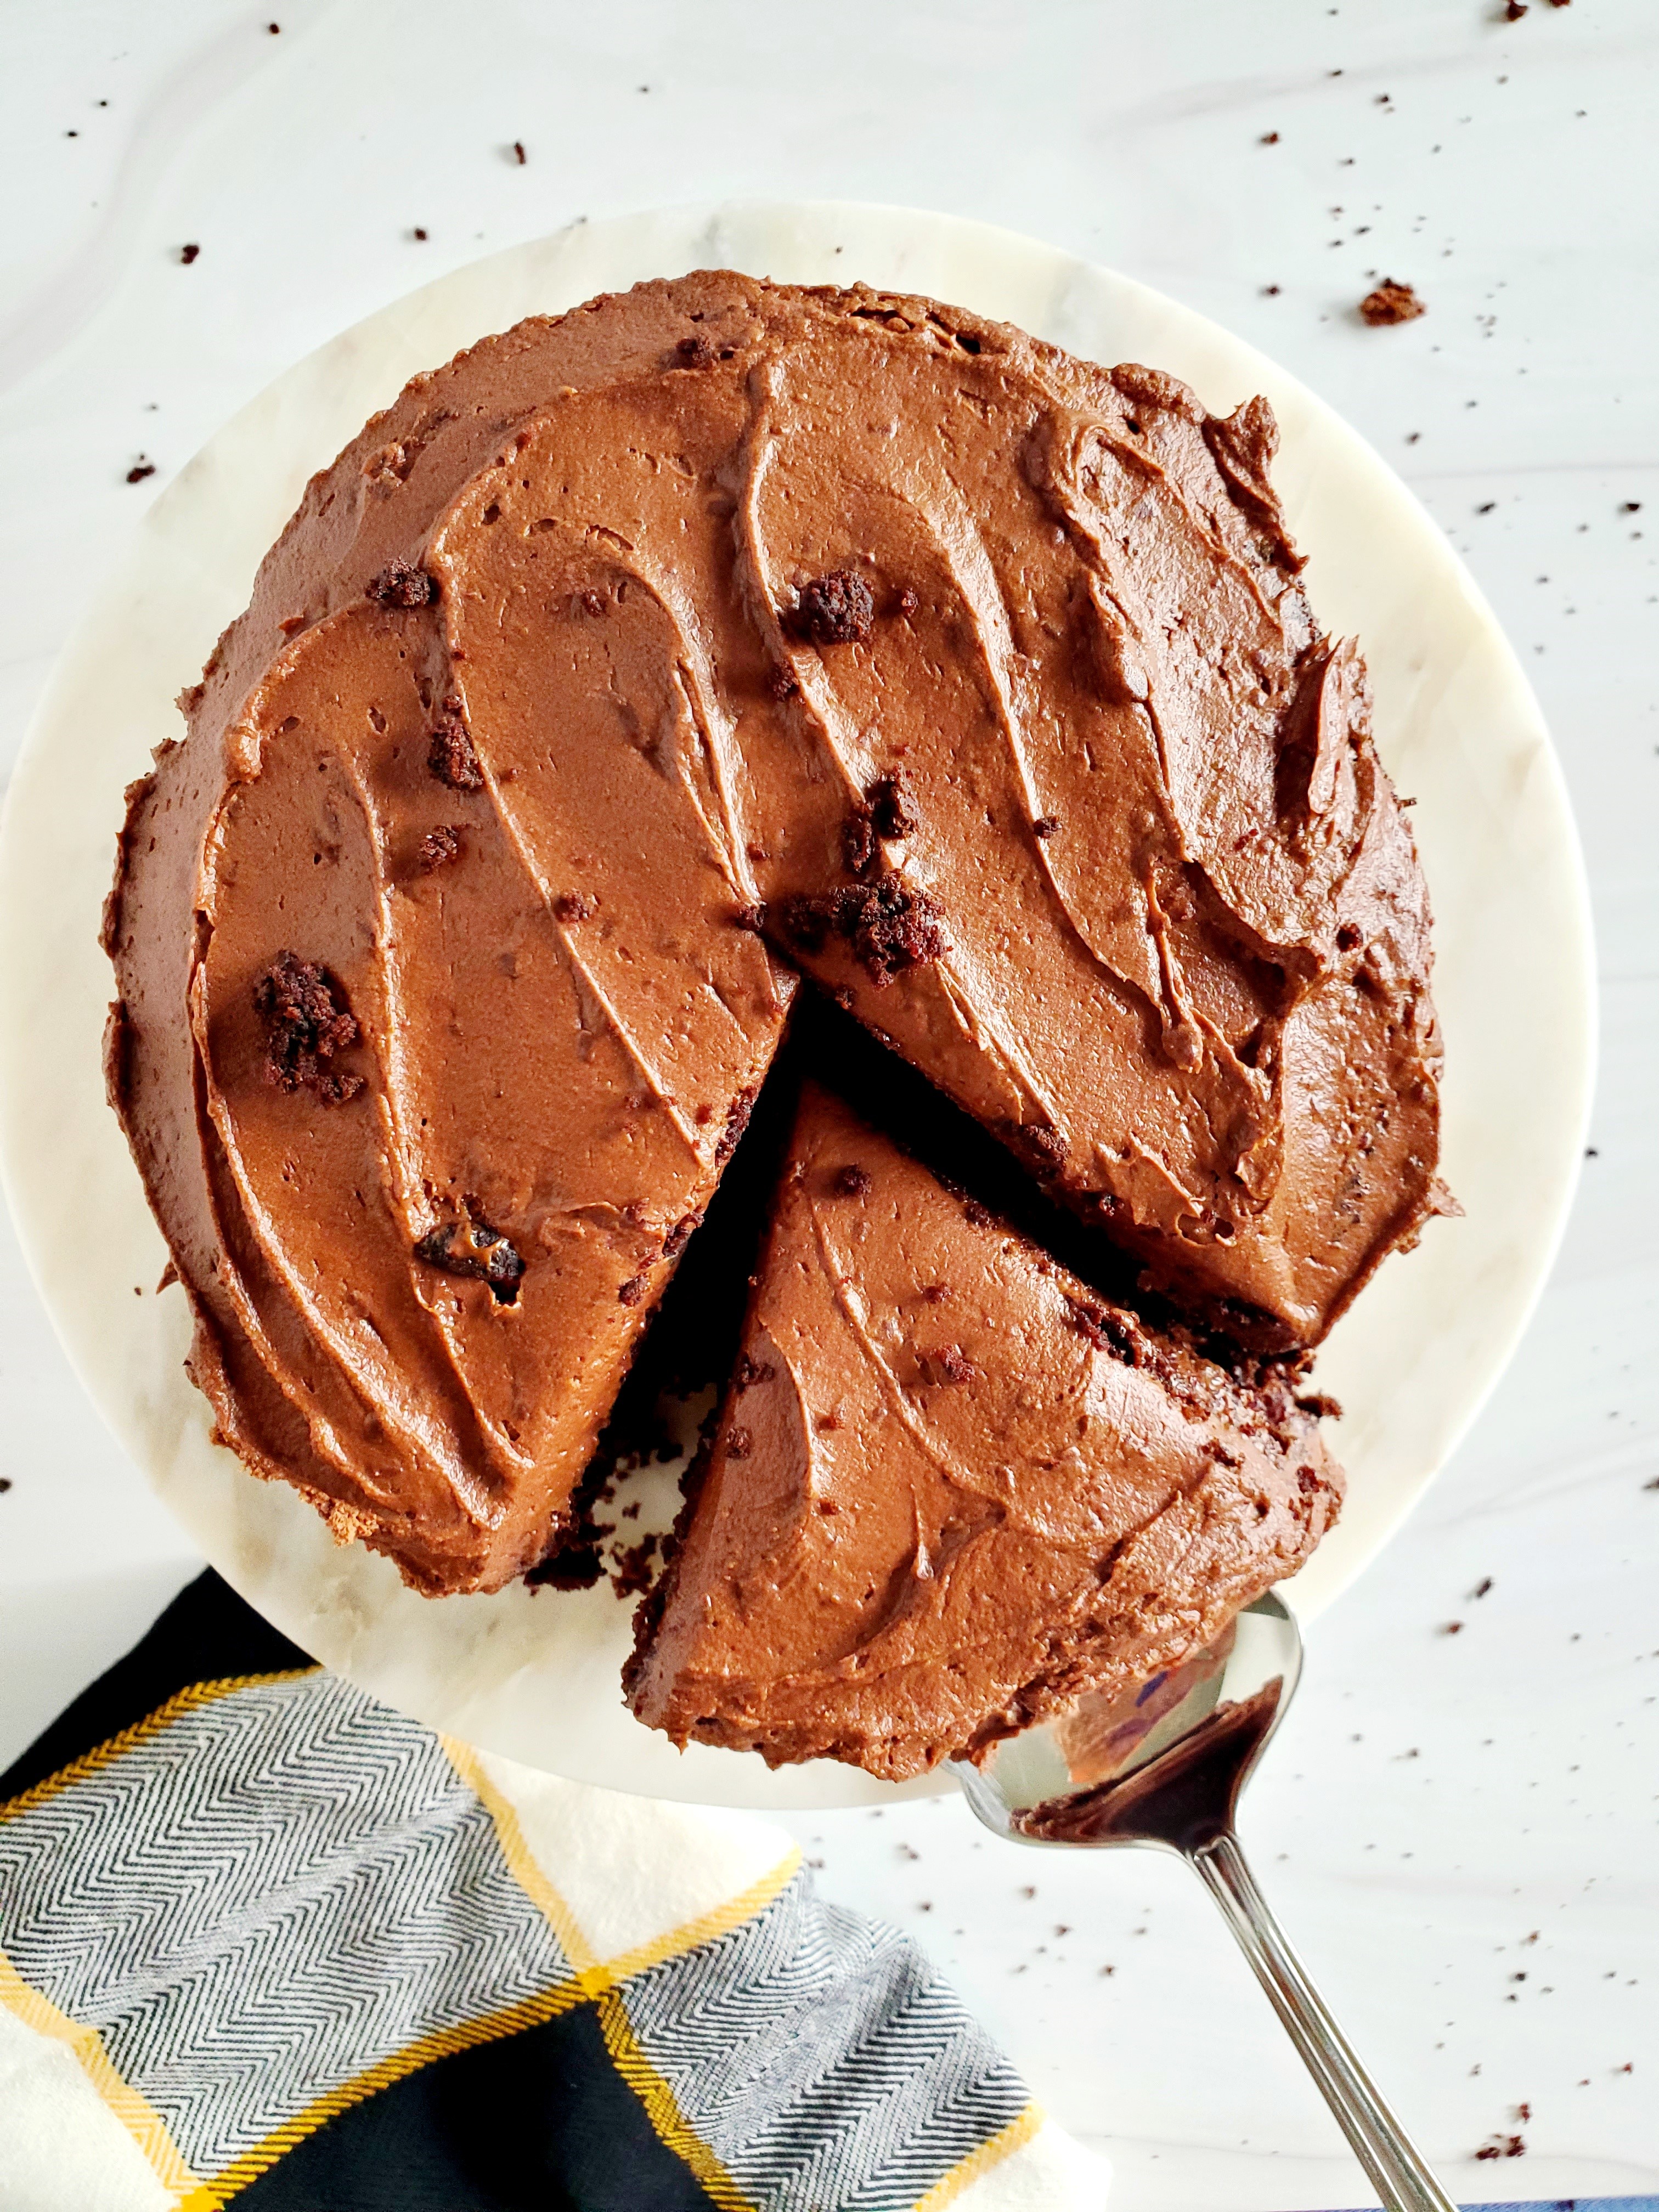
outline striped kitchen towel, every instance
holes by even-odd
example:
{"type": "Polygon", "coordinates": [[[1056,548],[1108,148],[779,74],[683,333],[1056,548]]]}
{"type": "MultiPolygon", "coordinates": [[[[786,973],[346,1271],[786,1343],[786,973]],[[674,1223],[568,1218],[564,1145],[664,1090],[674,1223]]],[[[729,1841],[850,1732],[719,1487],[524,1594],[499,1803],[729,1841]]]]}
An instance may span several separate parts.
{"type": "Polygon", "coordinates": [[[820,2212],[961,2206],[963,2212],[1070,2212],[1104,2203],[1106,2169],[1040,2115],[1012,2069],[912,1944],[888,1928],[819,1899],[787,1835],[754,1819],[619,1796],[543,1776],[433,1735],[313,1664],[208,1573],[185,1591],[134,1652],[78,1700],[0,1783],[0,2212],[161,2212],[234,2204],[240,2212],[658,2212],[710,2206],[820,2212]]]}

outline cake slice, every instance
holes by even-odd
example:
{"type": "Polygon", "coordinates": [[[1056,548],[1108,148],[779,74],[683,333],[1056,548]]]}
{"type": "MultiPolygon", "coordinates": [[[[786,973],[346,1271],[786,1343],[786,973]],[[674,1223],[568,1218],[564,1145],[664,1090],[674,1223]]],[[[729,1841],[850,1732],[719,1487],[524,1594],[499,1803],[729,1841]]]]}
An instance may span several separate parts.
{"type": "Polygon", "coordinates": [[[1150,1677],[1218,1636],[1237,1609],[1300,1565],[1337,1514],[1342,1477],[1322,1444],[1316,1401],[1298,1401],[1286,1369],[1223,1370],[1181,1332],[1162,1333],[1111,1305],[815,1084],[805,1085],[734,1376],[688,1503],[672,1566],[643,1607],[626,1684],[634,1712],[676,1739],[758,1751],[773,1765],[830,1756],[896,1781],[978,1750],[1091,1692],[1112,1692],[1150,1677]]]}

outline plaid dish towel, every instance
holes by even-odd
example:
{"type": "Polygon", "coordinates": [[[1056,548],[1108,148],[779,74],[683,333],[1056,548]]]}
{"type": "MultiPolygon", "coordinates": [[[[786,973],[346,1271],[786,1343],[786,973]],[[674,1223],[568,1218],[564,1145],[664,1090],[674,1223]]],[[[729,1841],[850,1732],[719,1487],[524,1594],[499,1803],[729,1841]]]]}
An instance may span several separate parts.
{"type": "Polygon", "coordinates": [[[912,1944],[891,1929],[818,1899],[787,1835],[750,1818],[628,1798],[544,1777],[434,1735],[315,1666],[208,1573],[183,1593],[138,1647],[72,1706],[0,1783],[0,2212],[673,2212],[710,2206],[774,2211],[1080,2212],[1104,2203],[1107,2170],[1040,2115],[1012,2068],[912,1944]]]}

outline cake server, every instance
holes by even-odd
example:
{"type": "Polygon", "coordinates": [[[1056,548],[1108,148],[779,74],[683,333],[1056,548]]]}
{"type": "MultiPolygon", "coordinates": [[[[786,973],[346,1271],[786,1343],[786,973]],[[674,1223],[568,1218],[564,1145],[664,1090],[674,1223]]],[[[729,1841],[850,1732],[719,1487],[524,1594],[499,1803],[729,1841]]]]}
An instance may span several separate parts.
{"type": "Polygon", "coordinates": [[[1389,2212],[1454,2212],[1451,2202],[1370,2079],[1269,1910],[1247,1864],[1234,1827],[1239,1796],[1292,1697],[1301,1668],[1302,1643],[1293,1614],[1270,1592],[1242,1613],[1219,1643],[1121,1698],[1088,1698],[1060,1717],[1000,1742],[979,1762],[953,1761],[951,1768],[977,1818],[1002,1838],[1045,1847],[1099,1848],[1141,1844],[1169,1850],[1186,1859],[1210,1891],[1389,2212]]]}

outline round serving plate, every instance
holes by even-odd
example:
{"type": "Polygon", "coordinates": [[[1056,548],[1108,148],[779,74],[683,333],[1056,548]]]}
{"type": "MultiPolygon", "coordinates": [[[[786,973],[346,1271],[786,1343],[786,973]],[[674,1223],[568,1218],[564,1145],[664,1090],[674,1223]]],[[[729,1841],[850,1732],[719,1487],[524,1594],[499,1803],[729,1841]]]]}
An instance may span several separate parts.
{"type": "Polygon", "coordinates": [[[1453,1449],[1510,1358],[1553,1259],[1581,1157],[1595,1051],[1589,905],[1570,808],[1538,708],[1519,665],[1472,580],[1416,499],[1349,427],[1273,363],[1212,324],[1132,281],[1015,234],[937,214],[817,203],[673,210],[576,227],[459,270],[370,317],[290,369],[221,430],[158,501],[70,644],[47,690],[12,782],[0,836],[0,1162],[24,1249],[71,1361],[132,1457],[218,1571],[271,1621],[335,1670],[432,1726],[548,1771],[642,1794],[772,1809],[884,1802],[892,1789],[829,1763],[769,1772],[758,1757],[694,1747],[683,1753],[631,1718],[618,1690],[632,1614],[609,1587],[426,1600],[404,1589],[388,1560],[333,1545],[319,1517],[286,1486],[254,1481],[213,1437],[210,1409],[183,1374],[189,1327],[182,1293],[153,1294],[167,1256],[102,1085],[100,1045],[112,976],[95,939],[126,784],[181,726],[173,702],[248,598],[258,562],[296,505],[304,484],[410,376],[528,314],[564,311],[598,292],[714,265],[800,283],[866,281],[960,304],[1103,362],[1136,360],[1178,374],[1216,413],[1265,392],[1282,430],[1277,477],[1322,623],[1359,641],[1371,670],[1381,756],[1408,796],[1437,915],[1435,990],[1446,1042],[1444,1173],[1466,1209],[1385,1267],[1321,1351],[1317,1382],[1346,1406],[1335,1440],[1351,1480],[1345,1516],[1291,1589],[1304,1619],[1328,1603],[1381,1547],[1453,1449]]]}

